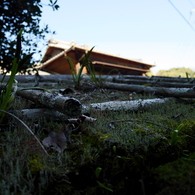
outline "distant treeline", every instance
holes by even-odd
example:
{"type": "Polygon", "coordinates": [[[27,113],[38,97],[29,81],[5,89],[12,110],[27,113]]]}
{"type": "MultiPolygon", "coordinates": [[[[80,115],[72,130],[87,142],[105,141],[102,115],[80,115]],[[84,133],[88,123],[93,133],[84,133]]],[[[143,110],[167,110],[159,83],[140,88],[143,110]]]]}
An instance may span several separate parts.
{"type": "Polygon", "coordinates": [[[161,70],[156,73],[156,76],[161,76],[176,77],[184,77],[195,78],[195,71],[191,70],[193,69],[187,68],[171,68],[173,69],[165,70],[161,70]]]}

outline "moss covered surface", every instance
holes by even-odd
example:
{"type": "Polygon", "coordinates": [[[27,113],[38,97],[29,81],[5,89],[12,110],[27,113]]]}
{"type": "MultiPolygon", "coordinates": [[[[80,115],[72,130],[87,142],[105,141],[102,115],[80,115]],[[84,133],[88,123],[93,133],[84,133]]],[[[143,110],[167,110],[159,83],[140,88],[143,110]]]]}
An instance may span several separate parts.
{"type": "MultiPolygon", "coordinates": [[[[194,194],[195,168],[195,103],[181,100],[176,101],[157,106],[147,111],[141,110],[137,112],[96,112],[92,110],[90,113],[92,117],[97,118],[97,122],[91,123],[85,122],[81,127],[79,133],[71,135],[71,141],[68,145],[67,149],[61,154],[49,149],[49,157],[44,154],[40,147],[28,132],[19,124],[15,121],[9,118],[9,125],[1,126],[0,165],[1,169],[0,180],[0,186],[1,194],[69,194],[73,195],[84,194],[124,194],[141,195],[147,194],[151,195],[156,194],[194,194]],[[183,127],[179,130],[181,123],[183,127]]],[[[41,120],[42,121],[26,121],[31,128],[41,140],[46,136],[49,130],[57,131],[62,127],[62,122],[41,120]]],[[[125,100],[127,97],[127,93],[120,97],[125,100]]]]}

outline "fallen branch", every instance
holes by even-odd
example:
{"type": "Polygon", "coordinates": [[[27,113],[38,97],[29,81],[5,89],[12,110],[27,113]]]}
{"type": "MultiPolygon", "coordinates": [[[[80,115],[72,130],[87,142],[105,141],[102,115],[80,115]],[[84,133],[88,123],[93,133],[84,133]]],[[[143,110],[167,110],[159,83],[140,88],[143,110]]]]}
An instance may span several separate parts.
{"type": "Polygon", "coordinates": [[[129,79],[140,79],[144,80],[157,81],[172,82],[176,82],[183,83],[183,82],[190,83],[188,82],[192,83],[195,82],[195,78],[192,78],[188,79],[190,78],[180,77],[173,77],[157,76],[153,76],[151,77],[147,76],[131,75],[122,75],[122,78],[129,79]]]}
{"type": "Polygon", "coordinates": [[[37,109],[32,109],[14,110],[12,111],[14,114],[22,118],[33,120],[37,120],[42,118],[43,117],[47,119],[53,118],[51,119],[56,120],[64,121],[66,120],[71,123],[77,123],[80,118],[84,121],[93,122],[94,122],[97,120],[93,118],[85,115],[83,113],[81,116],[74,118],[70,118],[64,114],[55,110],[46,108],[35,108],[37,109]]]}
{"type": "Polygon", "coordinates": [[[105,82],[107,83],[103,84],[103,87],[111,89],[114,89],[127,91],[139,93],[146,93],[155,95],[159,95],[169,97],[179,97],[194,98],[195,96],[195,87],[189,88],[173,88],[155,87],[151,87],[140,85],[139,85],[121,84],[109,82],[105,82]]]}
{"type": "Polygon", "coordinates": [[[33,83],[20,83],[19,81],[18,86],[19,87],[33,87],[37,86],[42,87],[48,87],[53,88],[60,85],[58,84],[60,83],[48,82],[40,82],[39,84],[33,83]]]}
{"type": "MultiPolygon", "coordinates": [[[[113,81],[116,79],[134,79],[156,82],[162,81],[167,82],[175,82],[184,83],[182,82],[189,83],[195,83],[195,78],[190,78],[190,79],[182,77],[166,77],[154,76],[150,77],[148,76],[130,75],[98,75],[97,78],[101,78],[104,80],[109,81],[113,81]]],[[[57,83],[66,82],[73,82],[72,79],[72,75],[58,75],[52,74],[54,75],[16,75],[15,78],[20,84],[20,82],[24,83],[33,82],[37,83],[42,82],[59,82],[57,83]]],[[[90,76],[86,75],[83,75],[83,79],[86,80],[90,79],[90,76]]],[[[10,76],[5,76],[4,82],[8,81],[9,77],[10,76]]],[[[0,80],[2,79],[4,75],[0,75],[0,80]]]]}
{"type": "Polygon", "coordinates": [[[65,125],[65,124],[62,126],[61,130],[57,132],[51,131],[48,136],[49,137],[44,138],[42,142],[46,147],[49,147],[56,151],[60,153],[64,151],[67,147],[67,143],[70,142],[70,136],[72,133],[72,132],[76,133],[75,132],[80,129],[81,126],[84,121],[93,122],[97,121],[95,120],[97,119],[84,115],[82,115],[77,118],[68,119],[69,124],[65,125]],[[75,128],[72,128],[73,127],[75,128]]]}
{"type": "Polygon", "coordinates": [[[44,106],[48,108],[54,109],[58,111],[63,113],[68,116],[77,116],[81,115],[81,111],[82,107],[80,102],[77,99],[73,98],[65,97],[60,94],[50,93],[40,90],[20,90],[16,92],[16,96],[17,95],[32,101],[38,104],[42,104],[44,106]]]}
{"type": "Polygon", "coordinates": [[[151,86],[155,86],[170,87],[178,88],[178,87],[182,88],[186,87],[184,88],[189,88],[195,86],[195,84],[194,83],[184,82],[182,80],[179,82],[173,82],[167,81],[169,82],[158,80],[160,79],[152,79],[148,80],[140,79],[117,79],[117,78],[113,80],[113,82],[118,83],[135,84],[146,85],[146,84],[151,86]]]}
{"type": "Polygon", "coordinates": [[[83,107],[83,112],[89,112],[90,110],[101,111],[107,111],[105,110],[113,111],[117,111],[121,110],[126,111],[136,111],[141,109],[145,110],[146,109],[151,108],[151,106],[157,106],[155,105],[166,103],[170,101],[174,101],[174,98],[167,98],[159,99],[161,98],[157,98],[155,99],[140,100],[124,101],[110,101],[108,102],[91,104],[88,106],[83,107]]]}
{"type": "Polygon", "coordinates": [[[37,108],[33,109],[30,109],[16,110],[11,111],[16,115],[22,118],[33,120],[37,120],[42,118],[43,117],[47,119],[53,118],[51,119],[56,120],[58,120],[63,121],[67,119],[68,118],[70,118],[64,114],[53,109],[45,108],[37,108]]]}
{"type": "MultiPolygon", "coordinates": [[[[54,82],[61,82],[70,81],[71,78],[72,80],[72,75],[38,75],[40,76],[36,75],[16,75],[15,78],[18,82],[26,83],[31,82],[47,82],[45,81],[54,82]]],[[[5,76],[4,82],[6,82],[9,78],[9,76],[5,76]]],[[[0,80],[2,79],[4,75],[0,75],[0,80]]]]}

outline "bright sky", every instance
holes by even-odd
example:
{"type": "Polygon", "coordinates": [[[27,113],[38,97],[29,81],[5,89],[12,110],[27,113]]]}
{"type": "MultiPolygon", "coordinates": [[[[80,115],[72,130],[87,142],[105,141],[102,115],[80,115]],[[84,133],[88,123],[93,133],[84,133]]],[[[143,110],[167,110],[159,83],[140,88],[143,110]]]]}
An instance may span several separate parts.
{"type": "MultiPolygon", "coordinates": [[[[195,0],[119,0],[58,0],[58,4],[60,7],[58,11],[53,11],[49,6],[43,6],[43,11],[42,24],[48,24],[52,31],[56,31],[56,35],[48,35],[47,39],[52,38],[68,42],[74,41],[79,45],[88,45],[91,47],[95,46],[95,50],[96,50],[131,59],[142,59],[142,62],[154,64],[157,66],[151,70],[155,73],[159,70],[165,70],[178,67],[188,67],[195,70],[195,0]],[[180,15],[172,5],[171,1],[182,15],[180,15]],[[185,17],[186,21],[181,17],[185,17]]],[[[49,0],[43,0],[42,2],[48,4],[49,0]]],[[[44,53],[46,49],[44,48],[44,53]]]]}

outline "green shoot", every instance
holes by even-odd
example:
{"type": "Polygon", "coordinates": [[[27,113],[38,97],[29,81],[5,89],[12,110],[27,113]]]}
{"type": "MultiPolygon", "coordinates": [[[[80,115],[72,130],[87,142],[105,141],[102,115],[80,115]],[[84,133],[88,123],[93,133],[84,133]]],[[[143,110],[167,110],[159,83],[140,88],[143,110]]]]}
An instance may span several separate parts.
{"type": "Polygon", "coordinates": [[[184,125],[182,124],[180,124],[175,131],[174,129],[173,132],[171,134],[171,138],[170,145],[174,146],[175,145],[180,142],[182,142],[180,141],[186,137],[186,135],[180,136],[182,135],[179,135],[180,130],[182,129],[184,125]]]}
{"type": "MultiPolygon", "coordinates": [[[[78,73],[76,71],[75,65],[73,63],[71,58],[67,56],[66,58],[68,62],[71,72],[74,84],[75,84],[75,88],[79,88],[80,87],[80,83],[82,78],[82,72],[84,67],[86,67],[88,71],[90,69],[89,66],[90,62],[89,58],[94,47],[87,53],[86,53],[83,59],[80,67],[78,73]]],[[[94,77],[94,75],[91,75],[91,77],[94,77]]],[[[93,73],[91,72],[89,73],[94,74],[94,71],[93,73]]]]}
{"type": "MultiPolygon", "coordinates": [[[[17,37],[17,45],[16,52],[15,56],[13,60],[13,66],[12,64],[11,74],[7,83],[5,87],[0,93],[0,109],[6,111],[10,108],[12,101],[13,103],[15,92],[17,91],[12,92],[12,88],[13,84],[15,81],[15,75],[17,74],[18,68],[18,62],[20,57],[21,47],[21,41],[22,31],[24,30],[20,30],[17,37]]],[[[0,115],[0,123],[1,123],[5,115],[6,114],[1,112],[0,115]]]]}
{"type": "MultiPolygon", "coordinates": [[[[102,188],[112,192],[114,191],[110,188],[106,186],[102,183],[97,180],[98,185],[102,188]]],[[[100,174],[100,173],[102,170],[102,168],[101,167],[97,167],[95,172],[96,176],[96,178],[98,178],[100,174]]]]}
{"type": "Polygon", "coordinates": [[[82,78],[82,72],[84,67],[82,64],[77,74],[75,66],[73,63],[71,58],[67,56],[66,58],[69,64],[73,80],[75,87],[75,88],[79,88],[80,87],[80,83],[82,78]]]}
{"type": "Polygon", "coordinates": [[[116,155],[116,146],[114,144],[113,149],[113,150],[116,155]]]}
{"type": "Polygon", "coordinates": [[[114,191],[110,188],[106,186],[102,183],[98,181],[97,182],[101,188],[103,188],[111,192],[112,192],[114,191]]]}
{"type": "Polygon", "coordinates": [[[97,167],[95,172],[96,176],[96,178],[98,178],[100,173],[102,170],[102,168],[101,167],[97,167]]]}

